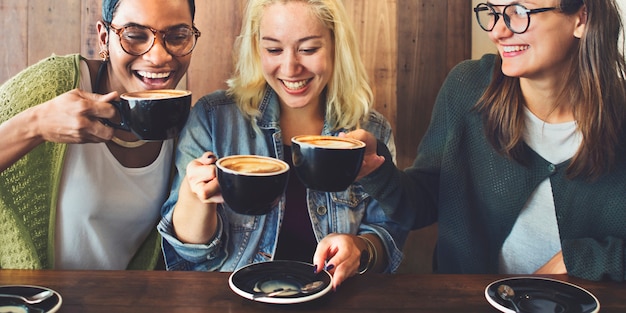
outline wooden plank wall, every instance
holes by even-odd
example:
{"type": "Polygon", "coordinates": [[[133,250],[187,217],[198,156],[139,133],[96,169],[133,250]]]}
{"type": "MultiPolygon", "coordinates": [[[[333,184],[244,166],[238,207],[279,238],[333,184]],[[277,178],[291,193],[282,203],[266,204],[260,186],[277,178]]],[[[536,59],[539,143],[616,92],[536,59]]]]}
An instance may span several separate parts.
{"type": "MultiPolygon", "coordinates": [[[[375,108],[386,116],[394,127],[398,156],[398,165],[403,168],[409,166],[414,159],[417,146],[428,124],[435,97],[441,83],[453,65],[471,56],[471,2],[455,0],[343,0],[356,29],[362,55],[372,83],[376,99],[375,108]]],[[[100,0],[0,0],[0,43],[0,84],[20,70],[54,53],[59,55],[79,52],[89,58],[97,58],[99,49],[97,44],[95,23],[100,17],[100,0]]],[[[195,99],[217,89],[223,89],[232,67],[232,44],[239,31],[242,12],[246,0],[196,0],[196,25],[202,32],[186,77],[179,87],[192,90],[195,99]]],[[[408,272],[429,272],[435,230],[435,226],[412,233],[407,244],[407,260],[400,271],[408,272]]]]}

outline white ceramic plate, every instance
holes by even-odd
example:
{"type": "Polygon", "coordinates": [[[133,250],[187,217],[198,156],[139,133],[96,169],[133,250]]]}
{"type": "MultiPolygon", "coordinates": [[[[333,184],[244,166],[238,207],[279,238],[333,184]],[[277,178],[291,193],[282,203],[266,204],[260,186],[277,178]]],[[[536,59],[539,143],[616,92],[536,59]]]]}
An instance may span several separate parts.
{"type": "Polygon", "coordinates": [[[515,296],[513,299],[521,311],[526,313],[541,312],[553,312],[557,313],[561,312],[574,313],[595,313],[600,311],[600,304],[597,298],[588,291],[576,285],[566,282],[553,279],[536,277],[515,277],[495,281],[488,285],[485,290],[485,296],[488,302],[494,307],[502,312],[515,313],[513,305],[508,301],[502,299],[497,293],[497,289],[500,285],[505,284],[511,287],[515,292],[515,296]]]}
{"type": "Polygon", "coordinates": [[[245,298],[260,302],[276,304],[288,304],[301,303],[317,299],[328,293],[332,288],[332,276],[326,270],[314,274],[314,265],[302,262],[277,260],[268,262],[257,263],[248,265],[241,268],[231,274],[229,280],[229,286],[235,293],[245,298]],[[261,292],[270,292],[282,288],[299,288],[314,281],[322,281],[323,285],[320,289],[314,292],[306,294],[294,293],[287,293],[270,297],[265,297],[253,298],[254,294],[261,292]]]}
{"type": "Polygon", "coordinates": [[[50,290],[54,293],[52,296],[38,304],[31,304],[27,305],[22,301],[18,299],[0,297],[0,313],[53,313],[58,311],[62,303],[62,298],[59,293],[46,287],[27,285],[0,285],[0,293],[5,294],[12,294],[26,297],[31,296],[46,290],[50,290]]]}

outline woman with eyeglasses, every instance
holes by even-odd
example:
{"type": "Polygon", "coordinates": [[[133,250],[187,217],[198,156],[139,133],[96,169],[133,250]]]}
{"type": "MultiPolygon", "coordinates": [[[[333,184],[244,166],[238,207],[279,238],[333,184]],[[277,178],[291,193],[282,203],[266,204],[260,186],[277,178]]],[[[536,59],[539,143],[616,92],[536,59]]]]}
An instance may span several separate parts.
{"type": "MultiPolygon", "coordinates": [[[[428,130],[420,145],[413,165],[402,172],[394,166],[383,144],[368,152],[359,180],[368,193],[381,203],[389,216],[416,229],[438,222],[438,238],[434,259],[434,270],[439,273],[567,274],[585,279],[625,281],[626,275],[626,103],[625,62],[620,48],[622,25],[618,6],[614,0],[560,0],[517,1],[499,0],[480,4],[474,9],[478,22],[496,46],[499,53],[462,63],[452,70],[439,93],[428,130]]],[[[376,141],[371,134],[358,130],[347,135],[367,141],[367,147],[374,146],[376,141]]]]}
{"type": "Polygon", "coordinates": [[[25,69],[0,87],[0,268],[57,269],[154,269],[160,256],[160,240],[155,226],[160,216],[159,209],[167,194],[173,161],[174,139],[155,142],[140,141],[132,133],[111,128],[101,123],[102,119],[118,120],[116,111],[110,102],[125,92],[153,89],[175,88],[188,68],[192,51],[200,34],[193,25],[195,6],[194,0],[102,0],[102,20],[96,23],[101,60],[88,60],[78,54],[50,57],[25,69]]]}

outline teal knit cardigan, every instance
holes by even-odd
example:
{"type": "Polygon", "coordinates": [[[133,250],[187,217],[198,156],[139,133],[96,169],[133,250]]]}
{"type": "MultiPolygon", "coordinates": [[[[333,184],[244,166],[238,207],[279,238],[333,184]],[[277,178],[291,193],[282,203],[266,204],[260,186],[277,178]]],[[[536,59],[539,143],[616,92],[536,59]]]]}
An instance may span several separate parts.
{"type": "MultiPolygon", "coordinates": [[[[569,161],[552,165],[526,146],[527,166],[523,166],[497,153],[488,142],[484,133],[482,117],[472,109],[490,81],[495,60],[494,55],[486,55],[480,60],[465,61],[454,68],[444,83],[437,98],[429,128],[418,149],[418,153],[413,165],[404,171],[400,171],[389,161],[376,171],[360,181],[368,193],[380,202],[387,214],[395,220],[417,229],[438,222],[438,236],[434,263],[435,271],[442,273],[497,273],[500,250],[525,204],[540,182],[547,178],[551,181],[564,260],[569,275],[591,280],[611,279],[624,282],[626,271],[626,156],[623,149],[619,153],[617,166],[596,181],[591,182],[580,179],[569,180],[564,173],[569,161]]],[[[383,144],[378,146],[378,152],[390,159],[383,144]]]]}
{"type": "MultiPolygon", "coordinates": [[[[67,145],[47,142],[34,149],[9,168],[0,174],[0,268],[35,269],[54,269],[54,232],[60,180],[67,145]]],[[[82,57],[77,54],[63,56],[52,56],[27,68],[0,86],[0,124],[18,113],[61,94],[78,87],[80,75],[79,66],[82,57]]],[[[129,269],[154,269],[160,252],[160,239],[155,227],[129,265],[129,269]]]]}

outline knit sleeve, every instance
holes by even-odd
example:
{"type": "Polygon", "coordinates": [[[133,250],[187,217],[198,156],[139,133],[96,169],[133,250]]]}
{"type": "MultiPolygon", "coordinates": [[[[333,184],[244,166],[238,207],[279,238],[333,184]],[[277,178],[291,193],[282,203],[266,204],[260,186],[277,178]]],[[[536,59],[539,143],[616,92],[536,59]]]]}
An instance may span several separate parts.
{"type": "Polygon", "coordinates": [[[457,129],[475,102],[472,100],[477,98],[484,89],[485,83],[489,81],[494,56],[486,56],[479,61],[470,60],[462,62],[453,68],[444,82],[438,94],[431,118],[429,127],[418,148],[417,156],[412,166],[403,171],[395,167],[390,160],[389,152],[384,145],[379,144],[378,153],[385,156],[386,162],[377,170],[360,180],[367,193],[371,195],[380,202],[384,210],[393,220],[416,229],[430,225],[436,222],[438,218],[438,200],[441,163],[448,145],[453,144],[457,134],[457,129]]]}
{"type": "MultiPolygon", "coordinates": [[[[0,268],[49,268],[51,263],[50,257],[54,248],[49,244],[53,238],[51,231],[54,227],[54,215],[58,194],[58,188],[65,146],[60,144],[46,142],[37,147],[0,174],[0,227],[0,268]]],[[[79,55],[70,55],[66,56],[53,56],[43,60],[27,68],[0,86],[0,123],[5,121],[24,110],[37,105],[77,87],[79,80],[79,55]]]]}
{"type": "Polygon", "coordinates": [[[598,281],[608,279],[621,282],[626,281],[626,273],[624,267],[624,260],[626,257],[626,252],[624,249],[624,238],[608,237],[601,240],[597,240],[593,238],[584,238],[572,240],[563,240],[562,246],[563,250],[564,258],[569,275],[586,279],[598,281]]]}
{"type": "Polygon", "coordinates": [[[557,220],[559,224],[559,234],[561,238],[563,258],[569,275],[590,280],[601,280],[626,281],[626,196],[624,192],[626,172],[626,162],[621,161],[612,171],[591,182],[580,179],[567,179],[563,170],[551,178],[557,220]]]}
{"type": "Polygon", "coordinates": [[[24,110],[53,98],[78,86],[79,78],[78,62],[81,57],[77,54],[65,56],[54,56],[44,59],[33,65],[25,69],[0,86],[0,123],[5,121],[24,110]]]}

